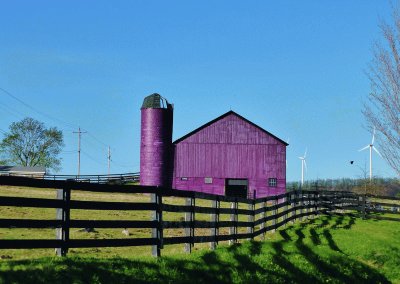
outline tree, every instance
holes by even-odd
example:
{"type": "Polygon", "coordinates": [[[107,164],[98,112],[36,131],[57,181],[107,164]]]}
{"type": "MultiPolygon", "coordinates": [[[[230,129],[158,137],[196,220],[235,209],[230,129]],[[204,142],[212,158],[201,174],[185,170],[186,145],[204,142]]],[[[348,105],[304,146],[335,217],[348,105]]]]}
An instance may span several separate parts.
{"type": "Polygon", "coordinates": [[[383,37],[383,41],[375,44],[374,49],[373,58],[369,66],[368,76],[371,84],[371,92],[368,97],[368,101],[364,104],[363,113],[371,130],[375,126],[377,133],[377,140],[381,150],[383,157],[400,177],[400,14],[400,10],[395,8],[393,14],[393,24],[391,25],[385,22],[380,23],[380,30],[383,37]]]}
{"type": "Polygon", "coordinates": [[[42,166],[57,171],[60,169],[61,161],[58,157],[64,144],[62,132],[56,128],[45,128],[44,124],[32,118],[26,118],[20,121],[12,123],[9,128],[9,133],[5,133],[5,137],[0,144],[0,151],[2,151],[6,158],[7,162],[22,166],[42,166]]]}

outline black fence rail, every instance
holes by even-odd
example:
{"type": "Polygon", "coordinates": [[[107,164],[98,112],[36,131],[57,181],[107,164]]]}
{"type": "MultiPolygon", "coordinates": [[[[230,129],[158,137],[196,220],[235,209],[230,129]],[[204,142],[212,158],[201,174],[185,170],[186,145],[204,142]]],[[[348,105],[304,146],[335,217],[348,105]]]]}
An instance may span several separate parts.
{"type": "Polygon", "coordinates": [[[106,175],[48,175],[24,173],[9,173],[1,172],[0,176],[27,177],[25,178],[41,179],[57,181],[71,181],[84,182],[104,184],[123,184],[133,182],[138,182],[140,178],[139,172],[135,173],[114,174],[106,175]]]}
{"type": "MultiPolygon", "coordinates": [[[[234,243],[241,239],[253,239],[259,236],[263,238],[268,231],[273,231],[291,222],[313,217],[319,214],[328,214],[333,212],[355,210],[369,217],[374,212],[373,205],[381,205],[384,209],[380,214],[387,212],[388,206],[376,201],[377,197],[358,196],[352,193],[340,192],[300,191],[262,198],[250,199],[221,196],[158,187],[80,182],[69,180],[45,180],[16,177],[0,177],[0,185],[19,186],[37,188],[57,188],[57,199],[34,198],[7,196],[0,197],[0,206],[48,208],[56,209],[55,220],[19,219],[0,218],[0,228],[55,228],[57,239],[0,239],[0,249],[43,248],[55,248],[58,256],[66,255],[69,248],[141,246],[152,246],[152,255],[159,256],[164,245],[177,244],[185,244],[185,251],[191,252],[194,243],[210,243],[210,248],[215,249],[219,241],[228,241],[234,243]],[[70,239],[70,228],[117,228],[152,229],[148,237],[138,237],[111,239],[70,239]],[[151,217],[147,220],[79,220],[71,219],[71,210],[108,210],[147,211],[151,217]],[[75,191],[84,191],[108,194],[113,193],[124,193],[129,195],[147,194],[150,202],[121,202],[76,200],[71,197],[75,191]],[[163,215],[171,213],[184,213],[184,218],[176,220],[164,220],[163,215]],[[184,204],[169,204],[164,202],[165,197],[184,198],[184,204]],[[173,236],[165,234],[165,230],[183,230],[184,236],[173,236]],[[198,234],[198,229],[203,229],[203,234],[198,234]],[[204,221],[204,213],[209,217],[204,221]],[[203,219],[196,216],[203,214],[203,219]]],[[[392,200],[386,203],[395,208],[398,214],[399,204],[392,200]]]]}

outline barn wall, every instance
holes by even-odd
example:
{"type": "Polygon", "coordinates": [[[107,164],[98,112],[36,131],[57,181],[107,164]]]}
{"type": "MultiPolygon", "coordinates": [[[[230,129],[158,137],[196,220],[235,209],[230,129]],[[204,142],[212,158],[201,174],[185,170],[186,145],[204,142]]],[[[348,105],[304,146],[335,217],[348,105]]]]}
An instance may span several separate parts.
{"type": "Polygon", "coordinates": [[[225,178],[241,178],[249,180],[249,189],[252,193],[255,189],[258,197],[284,193],[286,184],[286,146],[280,141],[235,115],[231,114],[203,129],[175,145],[174,154],[175,158],[173,188],[198,191],[217,194],[224,194],[225,178]],[[272,188],[268,187],[268,178],[277,178],[278,186],[272,188]],[[213,184],[206,184],[204,178],[207,177],[213,178],[213,184]],[[187,178],[187,180],[180,179],[187,178]]]}

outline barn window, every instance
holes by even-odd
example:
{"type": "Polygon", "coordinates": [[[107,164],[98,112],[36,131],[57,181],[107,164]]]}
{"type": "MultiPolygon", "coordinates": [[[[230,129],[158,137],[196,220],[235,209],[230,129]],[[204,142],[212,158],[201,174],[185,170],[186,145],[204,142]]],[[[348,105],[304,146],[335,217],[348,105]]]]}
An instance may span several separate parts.
{"type": "Polygon", "coordinates": [[[270,178],[269,177],[268,182],[269,187],[277,187],[277,179],[275,178],[270,178]]]}
{"type": "Polygon", "coordinates": [[[183,181],[188,181],[188,178],[186,177],[181,177],[180,180],[183,181]]]}
{"type": "Polygon", "coordinates": [[[204,183],[207,184],[212,184],[213,180],[211,177],[207,177],[204,179],[204,183]]]}

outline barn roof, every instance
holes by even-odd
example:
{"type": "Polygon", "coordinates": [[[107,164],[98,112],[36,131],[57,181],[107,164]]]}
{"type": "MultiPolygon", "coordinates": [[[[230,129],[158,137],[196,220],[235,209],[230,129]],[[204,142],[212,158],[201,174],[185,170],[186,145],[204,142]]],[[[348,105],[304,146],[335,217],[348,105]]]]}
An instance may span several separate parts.
{"type": "Polygon", "coordinates": [[[242,116],[231,110],[226,113],[207,123],[194,130],[182,137],[174,141],[173,144],[176,144],[184,140],[216,122],[230,115],[234,115],[241,119],[257,128],[263,132],[271,136],[285,145],[288,146],[289,144],[281,139],[262,128],[256,124],[248,120],[242,116]]]}
{"type": "Polygon", "coordinates": [[[34,173],[41,173],[45,174],[46,173],[46,169],[45,167],[37,166],[33,167],[15,166],[0,166],[0,172],[15,172],[34,173]]]}

